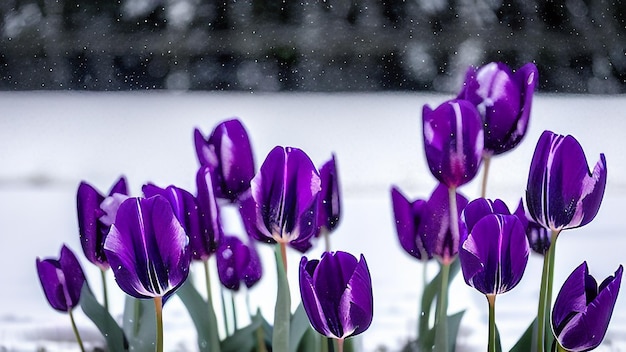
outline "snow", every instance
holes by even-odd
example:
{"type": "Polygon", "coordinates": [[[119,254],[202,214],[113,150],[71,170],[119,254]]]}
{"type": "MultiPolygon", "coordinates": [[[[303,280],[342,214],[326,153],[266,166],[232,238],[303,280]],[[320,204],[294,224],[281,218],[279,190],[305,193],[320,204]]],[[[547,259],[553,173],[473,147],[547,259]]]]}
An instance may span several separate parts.
{"type": "MultiPolygon", "coordinates": [[[[435,107],[450,96],[418,93],[378,94],[286,94],[141,92],[137,93],[4,92],[0,94],[0,161],[0,270],[5,283],[0,293],[0,349],[10,351],[76,351],[68,317],[49,308],[36,276],[35,257],[56,257],[63,242],[82,256],[77,232],[75,193],[81,179],[106,192],[121,173],[127,177],[134,195],[139,195],[141,184],[150,181],[162,186],[174,184],[193,191],[197,162],[191,136],[195,126],[207,134],[220,121],[237,115],[248,129],[258,166],[274,145],[301,147],[318,166],[336,153],[343,194],[343,219],[332,237],[332,248],[365,255],[373,278],[375,314],[371,328],[358,339],[365,352],[383,344],[396,351],[404,341],[415,336],[422,267],[399,247],[393,224],[390,200],[390,186],[397,185],[410,197],[427,197],[436,184],[423,158],[421,116],[423,103],[435,107]]],[[[538,95],[535,100],[528,134],[518,149],[493,160],[488,195],[501,198],[513,209],[524,192],[529,165],[536,140],[544,129],[575,136],[583,146],[590,164],[595,164],[601,152],[606,154],[609,175],[604,202],[596,219],[585,227],[561,233],[556,252],[555,293],[571,270],[587,259],[591,273],[601,280],[623,264],[626,226],[620,216],[626,191],[626,153],[622,152],[625,126],[626,96],[538,95]]],[[[533,255],[520,286],[498,298],[496,315],[505,351],[512,346],[534,317],[539,287],[542,260],[533,255]]],[[[482,295],[466,286],[459,274],[451,287],[450,313],[466,309],[459,338],[459,350],[478,351],[486,349],[486,302],[482,295]]],[[[193,327],[181,302],[174,297],[165,307],[165,342],[167,351],[196,351],[193,327]]],[[[266,277],[248,293],[252,309],[259,307],[270,322],[275,298],[275,273],[272,247],[260,245],[266,277]]],[[[601,351],[626,350],[626,298],[621,294],[601,351]]],[[[299,302],[296,269],[301,255],[291,250],[288,255],[293,306],[299,302]]],[[[88,342],[100,342],[95,326],[77,309],[78,326],[88,342]]],[[[113,313],[121,315],[123,296],[108,272],[113,313]]],[[[92,289],[98,298],[101,290],[97,269],[82,259],[92,289]]],[[[478,180],[460,188],[469,199],[478,196],[478,180]]],[[[204,281],[201,265],[191,268],[200,288],[204,281]]],[[[320,257],[321,243],[307,257],[320,257]]],[[[235,297],[245,307],[243,292],[235,297]]],[[[429,265],[429,274],[434,276],[435,264],[429,265]]],[[[214,298],[220,295],[214,283],[214,298]]]]}

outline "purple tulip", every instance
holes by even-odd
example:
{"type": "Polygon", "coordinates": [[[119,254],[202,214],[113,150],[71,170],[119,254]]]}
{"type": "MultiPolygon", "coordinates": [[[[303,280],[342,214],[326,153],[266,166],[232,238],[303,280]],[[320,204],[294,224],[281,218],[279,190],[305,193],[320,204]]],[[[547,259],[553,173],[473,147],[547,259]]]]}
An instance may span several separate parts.
{"type": "Polygon", "coordinates": [[[516,147],[524,137],[529,123],[533,94],[538,81],[538,70],[533,63],[526,64],[514,73],[505,64],[493,62],[479,68],[470,67],[467,72],[463,88],[458,97],[469,101],[476,106],[482,118],[484,129],[484,146],[485,152],[496,155],[509,151],[516,147]]]}
{"type": "Polygon", "coordinates": [[[191,248],[194,259],[205,261],[215,252],[220,241],[223,235],[223,229],[221,223],[218,202],[215,193],[214,181],[213,176],[208,166],[201,166],[196,175],[197,193],[197,201],[199,212],[201,229],[200,236],[195,237],[191,236],[191,248]]]}
{"type": "Polygon", "coordinates": [[[194,130],[194,137],[197,156],[201,165],[209,167],[215,181],[215,188],[216,197],[226,199],[235,202],[239,196],[250,188],[250,182],[255,174],[255,168],[252,150],[248,135],[242,123],[237,118],[219,123],[206,141],[198,129],[194,130]]]}
{"type": "Polygon", "coordinates": [[[152,184],[145,184],[142,188],[145,197],[148,198],[158,195],[162,196],[169,202],[176,217],[182,226],[190,240],[190,248],[192,255],[192,259],[199,260],[203,260],[207,245],[205,244],[204,228],[201,223],[197,200],[192,194],[185,190],[171,185],[164,189],[152,184]]]}
{"type": "Polygon", "coordinates": [[[336,166],[335,154],[333,154],[330,160],[327,161],[319,170],[321,182],[321,191],[318,198],[317,217],[317,221],[322,231],[331,232],[335,229],[339,222],[340,218],[341,202],[341,198],[339,182],[339,178],[336,166]]]}
{"type": "Polygon", "coordinates": [[[189,239],[180,223],[176,218],[169,202],[160,195],[149,198],[130,198],[122,203],[118,211],[115,223],[111,226],[111,230],[105,241],[104,248],[119,287],[128,294],[137,298],[150,298],[163,297],[163,303],[183,284],[188,275],[191,256],[189,249],[189,239]]]}
{"type": "Polygon", "coordinates": [[[444,264],[448,264],[452,262],[458,253],[460,235],[465,231],[460,220],[461,211],[468,203],[467,198],[456,192],[457,210],[457,217],[459,224],[459,237],[455,235],[451,227],[450,216],[450,207],[449,192],[445,185],[439,184],[435,189],[424,206],[421,217],[421,222],[418,228],[419,237],[424,239],[424,247],[427,253],[431,254],[444,264]]]}
{"type": "Polygon", "coordinates": [[[448,100],[433,110],[426,104],[423,108],[423,132],[426,158],[431,172],[435,178],[449,188],[458,187],[472,180],[478,172],[482,159],[484,139],[481,118],[475,107],[470,102],[463,100],[448,100]]]}
{"type": "Polygon", "coordinates": [[[529,247],[523,225],[517,216],[511,214],[505,204],[500,200],[491,201],[483,198],[479,198],[469,203],[465,208],[463,216],[467,229],[467,234],[462,239],[459,254],[463,275],[466,283],[486,295],[494,295],[507,292],[513,288],[520,282],[528,261],[529,253],[529,247]]]}
{"type": "Polygon", "coordinates": [[[324,252],[320,260],[309,260],[305,257],[301,258],[299,274],[300,289],[303,306],[311,324],[316,331],[325,336],[342,340],[348,337],[357,335],[365,331],[371,325],[373,314],[373,305],[372,282],[365,258],[361,255],[359,261],[349,253],[339,251],[335,252],[324,252]]]}
{"type": "Polygon", "coordinates": [[[605,155],[600,153],[600,159],[596,164],[592,172],[590,172],[581,146],[574,137],[558,135],[546,130],[541,136],[535,149],[530,169],[526,193],[526,201],[529,213],[534,220],[542,226],[555,231],[583,226],[590,222],[596,216],[602,200],[606,184],[607,173],[605,155]]]}
{"type": "Polygon", "coordinates": [[[216,258],[218,273],[221,283],[227,288],[238,292],[242,280],[245,284],[249,288],[259,281],[262,275],[262,268],[260,259],[252,243],[246,244],[237,237],[225,235],[217,249],[216,258]]]}
{"type": "Polygon", "coordinates": [[[78,260],[73,252],[66,246],[66,245],[62,245],[59,260],[51,259],[40,260],[38,257],[36,260],[36,265],[41,284],[46,297],[50,305],[55,309],[62,312],[68,312],[78,305],[82,288],[86,281],[84,273],[78,260]]]}
{"type": "Polygon", "coordinates": [[[251,186],[252,196],[256,205],[256,226],[258,231],[254,231],[252,235],[258,240],[269,243],[286,243],[303,253],[311,247],[310,239],[317,231],[316,217],[317,197],[320,190],[320,178],[316,169],[309,157],[300,149],[288,147],[284,148],[277,146],[269,153],[259,171],[252,181],[251,186]]]}
{"type": "Polygon", "coordinates": [[[596,348],[603,340],[616,302],[620,287],[623,269],[620,265],[614,275],[607,278],[598,286],[596,281],[588,272],[587,262],[583,262],[580,266],[575,269],[565,281],[555,301],[552,313],[552,326],[557,341],[566,351],[588,351],[596,348]]]}
{"type": "Polygon", "coordinates": [[[391,193],[396,229],[399,241],[402,248],[408,253],[419,260],[426,261],[432,259],[432,254],[427,251],[425,245],[426,239],[425,233],[419,233],[418,230],[422,222],[422,218],[427,201],[419,199],[412,202],[407,199],[396,187],[392,187],[391,193]]]}
{"type": "Polygon", "coordinates": [[[541,255],[545,255],[551,244],[551,236],[550,231],[537,223],[526,213],[521,198],[519,204],[514,214],[518,217],[525,229],[526,235],[531,249],[535,252],[541,255]]]}
{"type": "Polygon", "coordinates": [[[109,269],[109,264],[103,250],[103,246],[105,238],[115,217],[115,212],[118,210],[116,204],[126,198],[128,193],[125,177],[120,177],[110,190],[107,198],[92,186],[85,182],[81,182],[77,191],[77,210],[80,239],[84,254],[89,261],[97,266],[102,270],[109,269]]]}

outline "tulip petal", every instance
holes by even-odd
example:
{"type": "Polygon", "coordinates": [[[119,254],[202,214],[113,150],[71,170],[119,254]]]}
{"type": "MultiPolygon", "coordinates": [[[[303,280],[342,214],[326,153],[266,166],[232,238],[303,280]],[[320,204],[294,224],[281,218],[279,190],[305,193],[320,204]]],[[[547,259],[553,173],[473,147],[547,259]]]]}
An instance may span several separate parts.
{"type": "Polygon", "coordinates": [[[421,222],[426,204],[426,200],[417,200],[412,203],[394,186],[391,191],[393,209],[397,234],[400,244],[405,251],[419,260],[427,260],[433,257],[426,250],[424,244],[425,238],[418,233],[418,229],[421,222]]]}
{"type": "Polygon", "coordinates": [[[216,259],[219,277],[222,284],[227,288],[235,291],[239,290],[240,283],[247,266],[250,261],[250,252],[247,246],[235,236],[224,236],[218,247],[216,254],[216,259]]]}
{"type": "Polygon", "coordinates": [[[325,163],[320,169],[321,190],[318,198],[317,217],[317,222],[320,227],[324,227],[325,231],[332,232],[339,223],[341,211],[341,198],[338,173],[337,171],[336,164],[335,155],[333,154],[330,160],[325,163]]]}
{"type": "Polygon", "coordinates": [[[299,274],[300,289],[302,302],[310,322],[314,329],[321,334],[328,337],[332,336],[337,337],[328,327],[327,320],[313,282],[313,276],[320,261],[316,260],[308,261],[306,257],[301,258],[299,274]]]}
{"type": "Polygon", "coordinates": [[[471,232],[474,226],[479,220],[488,215],[493,214],[510,215],[510,211],[504,202],[499,199],[493,201],[485,198],[479,198],[469,203],[463,210],[462,217],[465,223],[468,232],[471,232]]]}
{"type": "Polygon", "coordinates": [[[365,331],[370,325],[372,321],[373,311],[372,285],[369,271],[364,256],[361,255],[352,275],[346,285],[347,288],[341,298],[339,306],[339,316],[342,320],[343,334],[342,338],[346,338],[350,336],[357,335],[365,331]]]}
{"type": "Polygon", "coordinates": [[[200,218],[201,231],[198,236],[192,233],[190,237],[192,252],[195,259],[200,260],[207,260],[211,253],[215,252],[223,234],[223,230],[219,213],[219,207],[217,201],[213,176],[208,166],[201,166],[196,174],[197,196],[198,210],[200,218]]]}
{"type": "Polygon", "coordinates": [[[108,269],[109,266],[102,247],[108,228],[99,222],[99,218],[105,213],[100,209],[100,205],[105,198],[95,188],[85,182],[81,182],[78,188],[77,195],[77,210],[80,239],[85,257],[92,263],[103,269],[108,269]]]}

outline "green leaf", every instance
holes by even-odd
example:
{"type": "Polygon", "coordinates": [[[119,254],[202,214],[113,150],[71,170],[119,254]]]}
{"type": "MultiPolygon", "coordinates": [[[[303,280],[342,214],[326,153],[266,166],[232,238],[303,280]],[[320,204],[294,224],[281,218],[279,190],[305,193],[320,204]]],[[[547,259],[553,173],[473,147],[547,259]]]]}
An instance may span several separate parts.
{"type": "Polygon", "coordinates": [[[96,299],[86,283],[85,283],[81,291],[80,302],[79,301],[81,308],[87,317],[91,319],[105,338],[109,351],[114,352],[128,351],[128,342],[123,331],[111,315],[96,299]]]}
{"type": "Polygon", "coordinates": [[[177,291],[176,293],[185,306],[194,324],[197,334],[198,347],[201,352],[220,352],[220,345],[217,322],[214,310],[212,305],[205,301],[193,285],[188,279],[177,291]]]}
{"type": "Polygon", "coordinates": [[[154,303],[151,299],[137,299],[127,295],[125,303],[125,307],[123,317],[123,329],[129,343],[129,349],[132,351],[151,351],[155,349],[156,335],[156,317],[154,303]]]}
{"type": "Polygon", "coordinates": [[[308,318],[304,309],[302,303],[300,303],[291,318],[290,331],[290,340],[289,344],[290,348],[290,352],[295,352],[299,350],[299,345],[301,344],[301,340],[310,329],[310,324],[308,318]]]}
{"type": "Polygon", "coordinates": [[[496,324],[495,328],[496,336],[496,352],[502,352],[501,341],[499,330],[498,329],[496,324]]]}
{"type": "Polygon", "coordinates": [[[272,348],[273,352],[288,352],[290,347],[290,321],[291,315],[290,308],[291,302],[290,297],[289,286],[283,264],[283,256],[281,252],[280,244],[276,244],[275,250],[277,273],[277,298],[275,308],[272,342],[272,348]]]}
{"type": "Polygon", "coordinates": [[[303,335],[301,339],[298,347],[296,351],[299,352],[320,352],[320,341],[321,341],[320,337],[321,335],[319,334],[309,326],[308,326],[303,335]]]}
{"type": "Polygon", "coordinates": [[[537,338],[535,332],[537,328],[537,318],[535,318],[517,342],[512,348],[509,352],[525,352],[533,350],[535,343],[532,341],[537,338]]]}
{"type": "Polygon", "coordinates": [[[262,343],[266,346],[270,343],[269,336],[271,336],[271,327],[263,317],[259,310],[253,318],[250,324],[236,331],[229,337],[222,341],[221,346],[222,352],[262,351],[258,347],[260,338],[262,343]]]}
{"type": "Polygon", "coordinates": [[[461,321],[465,312],[464,310],[455,314],[447,316],[448,328],[448,345],[451,351],[456,351],[456,341],[461,321]]]}

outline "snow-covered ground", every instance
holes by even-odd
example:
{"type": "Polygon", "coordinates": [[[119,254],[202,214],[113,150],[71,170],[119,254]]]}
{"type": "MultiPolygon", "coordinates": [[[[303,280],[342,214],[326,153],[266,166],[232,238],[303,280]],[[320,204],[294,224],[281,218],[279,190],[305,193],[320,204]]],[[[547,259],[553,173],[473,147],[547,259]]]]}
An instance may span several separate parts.
{"type": "MultiPolygon", "coordinates": [[[[104,192],[120,174],[126,175],[133,193],[139,195],[141,184],[150,181],[163,186],[170,184],[193,190],[197,163],[191,137],[194,126],[207,133],[220,121],[237,115],[244,123],[251,137],[258,167],[273,145],[288,145],[303,148],[318,166],[329,158],[333,151],[337,156],[344,198],[342,223],[332,237],[333,248],[366,255],[374,283],[375,314],[372,326],[359,340],[366,352],[384,344],[394,351],[406,340],[415,336],[422,267],[400,249],[393,224],[389,190],[395,183],[410,197],[428,197],[435,184],[422,154],[421,111],[423,103],[435,106],[450,97],[443,95],[419,94],[261,94],[239,93],[91,93],[39,92],[35,93],[0,93],[0,274],[4,281],[0,291],[0,351],[76,351],[68,317],[49,308],[39,284],[35,268],[35,257],[56,257],[63,242],[82,256],[77,231],[75,194],[79,181],[86,180],[104,192]]],[[[593,165],[602,151],[606,154],[609,175],[605,199],[596,220],[584,228],[563,232],[557,247],[555,291],[578,264],[587,259],[592,274],[601,279],[613,273],[620,263],[626,263],[626,225],[622,219],[626,194],[626,154],[623,149],[626,126],[626,96],[554,96],[538,95],[535,100],[529,132],[519,148],[493,161],[488,196],[502,198],[513,209],[523,194],[534,145],[543,129],[577,136],[593,165]]],[[[542,261],[533,255],[521,285],[498,299],[496,314],[505,349],[510,348],[530,322],[535,312],[542,261]]],[[[486,349],[486,303],[484,297],[465,284],[459,275],[451,288],[450,312],[467,309],[458,341],[463,350],[478,351],[486,349]]],[[[181,302],[174,297],[165,308],[167,351],[195,351],[193,328],[181,302]]],[[[261,246],[266,275],[260,284],[249,292],[252,307],[260,307],[269,320],[273,314],[275,273],[271,247],[261,246]]],[[[626,351],[626,293],[621,294],[602,351],[626,351]]],[[[78,308],[76,313],[80,330],[88,341],[99,341],[96,329],[78,308]]],[[[123,297],[109,274],[113,313],[121,313],[123,297]]],[[[101,293],[98,273],[86,260],[82,260],[95,294],[101,293]]],[[[291,286],[297,286],[296,268],[300,255],[292,251],[288,253],[291,286]]],[[[479,184],[475,181],[461,189],[469,199],[477,196],[479,184]]],[[[306,255],[317,258],[321,252],[321,245],[306,255]]],[[[193,266],[193,274],[201,281],[201,268],[193,266]]],[[[293,287],[294,307],[298,301],[297,288],[293,287]]],[[[235,298],[243,303],[243,293],[235,298]]]]}

